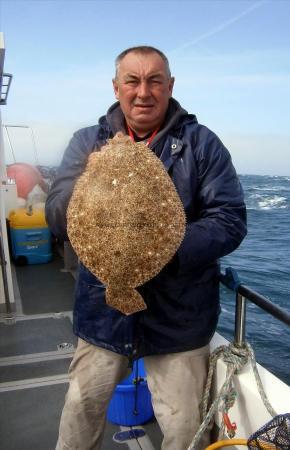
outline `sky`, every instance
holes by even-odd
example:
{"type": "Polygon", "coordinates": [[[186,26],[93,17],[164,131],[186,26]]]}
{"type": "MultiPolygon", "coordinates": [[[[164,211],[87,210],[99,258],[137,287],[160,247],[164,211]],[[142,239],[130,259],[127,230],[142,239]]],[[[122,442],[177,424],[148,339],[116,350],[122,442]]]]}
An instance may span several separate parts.
{"type": "MultiPolygon", "coordinates": [[[[28,126],[33,130],[39,163],[45,165],[58,165],[71,136],[77,129],[95,124],[115,100],[111,81],[114,74],[114,59],[123,49],[137,45],[152,45],[161,49],[169,58],[172,73],[176,81],[173,95],[188,112],[196,114],[198,121],[213,130],[229,149],[239,174],[290,175],[290,1],[271,0],[151,1],[92,1],[0,0],[0,27],[4,34],[6,52],[4,71],[14,74],[7,105],[2,107],[3,124],[28,126]]],[[[9,135],[17,161],[35,162],[33,142],[30,128],[8,128],[9,135]]],[[[7,163],[13,160],[4,129],[7,163]]]]}

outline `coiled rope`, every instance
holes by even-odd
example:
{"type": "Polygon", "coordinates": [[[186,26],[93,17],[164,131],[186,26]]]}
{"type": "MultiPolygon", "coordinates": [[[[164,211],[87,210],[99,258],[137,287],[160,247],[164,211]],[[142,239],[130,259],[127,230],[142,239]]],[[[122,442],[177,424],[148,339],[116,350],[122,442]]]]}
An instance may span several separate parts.
{"type": "MultiPolygon", "coordinates": [[[[209,426],[212,420],[214,415],[218,410],[226,414],[233,405],[237,394],[232,383],[234,375],[239,373],[249,360],[250,361],[255,378],[258,390],[265,406],[272,418],[277,415],[270,403],[263,388],[260,376],[257,369],[254,352],[249,343],[244,343],[243,346],[236,346],[233,344],[218,346],[211,354],[209,360],[209,368],[202,406],[202,423],[187,450],[195,450],[203,434],[209,426]],[[219,358],[222,358],[227,365],[227,370],[226,379],[214,401],[213,401],[209,409],[208,406],[214,371],[219,358]]],[[[224,422],[220,431],[220,435],[224,435],[224,422]]]]}

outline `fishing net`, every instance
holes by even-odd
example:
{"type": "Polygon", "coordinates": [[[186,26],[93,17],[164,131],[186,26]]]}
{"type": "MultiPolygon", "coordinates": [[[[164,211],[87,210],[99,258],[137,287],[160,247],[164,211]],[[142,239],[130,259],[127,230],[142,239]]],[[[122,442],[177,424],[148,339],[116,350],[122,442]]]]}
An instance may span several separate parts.
{"type": "Polygon", "coordinates": [[[275,417],[252,435],[248,440],[247,444],[249,449],[252,450],[260,449],[267,450],[290,450],[290,414],[283,414],[275,417]]]}

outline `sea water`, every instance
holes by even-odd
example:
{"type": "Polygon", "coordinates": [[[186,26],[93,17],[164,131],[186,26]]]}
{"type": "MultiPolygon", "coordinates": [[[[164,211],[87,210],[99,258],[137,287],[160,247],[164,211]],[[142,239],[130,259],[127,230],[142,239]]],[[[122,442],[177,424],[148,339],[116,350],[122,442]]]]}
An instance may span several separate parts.
{"type": "MultiPolygon", "coordinates": [[[[268,298],[277,305],[290,311],[290,176],[267,176],[241,175],[240,179],[244,190],[248,216],[248,235],[236,251],[221,260],[222,272],[227,267],[231,266],[236,270],[242,283],[268,298]]],[[[253,304],[247,301],[246,320],[246,339],[254,349],[257,361],[285,382],[290,385],[290,328],[253,304]]],[[[235,294],[221,285],[221,305],[222,311],[219,322],[218,331],[229,340],[233,341],[234,326],[235,294]]]]}

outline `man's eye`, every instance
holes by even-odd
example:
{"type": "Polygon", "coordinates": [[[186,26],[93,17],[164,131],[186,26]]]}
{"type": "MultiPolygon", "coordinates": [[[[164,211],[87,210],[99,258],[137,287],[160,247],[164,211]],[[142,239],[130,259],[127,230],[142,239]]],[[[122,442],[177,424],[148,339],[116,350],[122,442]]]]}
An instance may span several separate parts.
{"type": "Polygon", "coordinates": [[[137,80],[128,80],[127,79],[126,84],[132,85],[136,85],[138,83],[137,80]]]}

